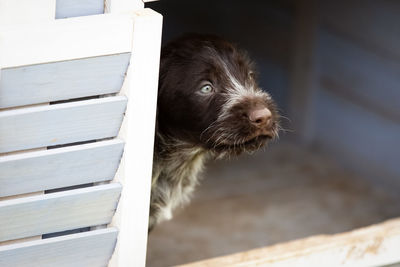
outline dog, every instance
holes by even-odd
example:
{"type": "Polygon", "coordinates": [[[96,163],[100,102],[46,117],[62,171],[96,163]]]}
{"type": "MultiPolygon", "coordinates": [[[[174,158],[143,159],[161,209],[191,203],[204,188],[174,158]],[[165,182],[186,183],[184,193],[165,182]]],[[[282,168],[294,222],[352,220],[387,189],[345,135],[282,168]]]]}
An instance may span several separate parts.
{"type": "Polygon", "coordinates": [[[204,162],[210,158],[220,158],[239,155],[243,152],[253,152],[267,144],[269,140],[277,138],[279,130],[279,116],[276,105],[269,94],[261,89],[257,84],[255,70],[252,62],[244,51],[227,41],[217,36],[196,34],[186,34],[168,43],[162,48],[161,53],[158,100],[152,182],[149,227],[149,231],[161,221],[171,219],[173,210],[188,202],[193,191],[198,182],[198,175],[203,168],[204,162]]]}

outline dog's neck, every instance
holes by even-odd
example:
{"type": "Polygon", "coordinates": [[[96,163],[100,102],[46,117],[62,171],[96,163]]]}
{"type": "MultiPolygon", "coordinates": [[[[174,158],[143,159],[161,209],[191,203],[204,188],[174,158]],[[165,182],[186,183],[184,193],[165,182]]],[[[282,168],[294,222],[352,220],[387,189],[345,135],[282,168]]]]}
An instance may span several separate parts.
{"type": "Polygon", "coordinates": [[[157,133],[155,145],[154,162],[155,165],[153,177],[153,184],[155,176],[165,175],[168,180],[175,183],[188,183],[185,180],[193,178],[192,176],[197,176],[198,172],[202,169],[204,161],[208,153],[205,149],[199,146],[178,140],[170,137],[166,137],[157,133]]]}
{"type": "MultiPolygon", "coordinates": [[[[154,158],[153,165],[152,188],[152,201],[151,212],[159,213],[161,216],[156,216],[158,221],[169,219],[172,215],[172,210],[179,206],[188,202],[190,196],[198,182],[198,176],[203,167],[205,159],[209,153],[205,149],[198,146],[171,138],[165,137],[158,133],[156,137],[154,158]],[[154,203],[159,203],[157,208],[154,203]]],[[[151,225],[157,222],[150,222],[151,225]]]]}

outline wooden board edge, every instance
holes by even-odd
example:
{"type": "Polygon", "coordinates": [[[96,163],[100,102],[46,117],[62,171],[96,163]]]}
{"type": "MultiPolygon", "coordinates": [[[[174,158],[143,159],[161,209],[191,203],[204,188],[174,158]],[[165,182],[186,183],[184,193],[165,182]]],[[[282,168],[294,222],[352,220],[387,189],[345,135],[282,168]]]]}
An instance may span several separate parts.
{"type": "Polygon", "coordinates": [[[0,163],[31,158],[47,156],[71,152],[96,148],[116,145],[120,145],[125,144],[123,140],[116,138],[117,139],[106,140],[97,142],[78,145],[74,145],[53,149],[48,150],[30,151],[29,152],[23,151],[13,154],[8,155],[0,156],[0,163]]]}
{"type": "Polygon", "coordinates": [[[98,235],[105,235],[109,234],[114,235],[116,236],[118,232],[118,229],[114,227],[110,227],[108,228],[90,231],[79,233],[50,238],[37,240],[27,241],[0,246],[0,253],[6,251],[12,250],[20,248],[31,247],[33,246],[46,244],[60,242],[67,240],[79,238],[83,238],[98,235]]]}
{"type": "Polygon", "coordinates": [[[400,245],[400,218],[396,218],[382,223],[358,229],[348,232],[331,235],[320,235],[248,251],[182,265],[179,267],[201,267],[222,266],[301,266],[295,264],[304,264],[302,266],[380,266],[400,262],[400,253],[397,252],[400,245]]]}
{"type": "Polygon", "coordinates": [[[98,191],[114,190],[119,192],[123,189],[120,183],[108,183],[99,185],[76,189],[57,192],[49,194],[29,196],[26,197],[16,198],[0,201],[0,208],[10,206],[33,202],[46,200],[51,199],[57,199],[65,197],[69,197],[73,195],[79,195],[97,192],[98,191]]]}

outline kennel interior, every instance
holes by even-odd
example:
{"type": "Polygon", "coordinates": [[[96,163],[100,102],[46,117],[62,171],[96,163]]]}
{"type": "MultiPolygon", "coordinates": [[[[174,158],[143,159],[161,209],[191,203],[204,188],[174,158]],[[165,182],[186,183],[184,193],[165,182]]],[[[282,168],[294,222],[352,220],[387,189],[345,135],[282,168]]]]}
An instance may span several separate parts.
{"type": "Polygon", "coordinates": [[[247,50],[258,67],[261,87],[270,92],[277,101],[284,116],[288,118],[282,120],[286,132],[282,132],[280,140],[269,147],[266,151],[232,160],[209,163],[191,204],[177,213],[174,219],[159,225],[149,237],[147,263],[148,267],[167,266],[197,262],[191,266],[339,266],[381,266],[400,262],[399,245],[400,221],[395,218],[400,216],[400,29],[400,3],[396,1],[330,1],[241,1],[237,0],[195,1],[165,0],[148,5],[164,15],[163,43],[185,32],[214,33],[234,42],[247,50]],[[307,239],[303,238],[322,234],[331,235],[307,239]]]}

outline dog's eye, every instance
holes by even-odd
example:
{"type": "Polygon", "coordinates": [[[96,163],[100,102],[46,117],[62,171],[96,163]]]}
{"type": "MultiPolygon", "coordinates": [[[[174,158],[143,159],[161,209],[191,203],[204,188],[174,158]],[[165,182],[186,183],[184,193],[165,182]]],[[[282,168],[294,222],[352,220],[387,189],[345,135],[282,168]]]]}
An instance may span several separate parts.
{"type": "Polygon", "coordinates": [[[212,92],[213,90],[212,86],[209,84],[204,85],[201,89],[200,88],[201,93],[206,94],[208,94],[212,92]]]}

